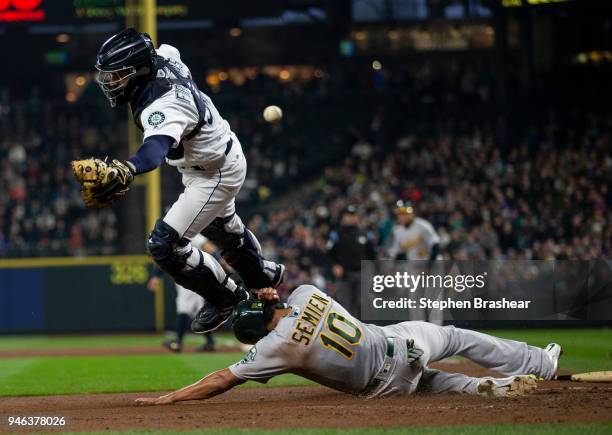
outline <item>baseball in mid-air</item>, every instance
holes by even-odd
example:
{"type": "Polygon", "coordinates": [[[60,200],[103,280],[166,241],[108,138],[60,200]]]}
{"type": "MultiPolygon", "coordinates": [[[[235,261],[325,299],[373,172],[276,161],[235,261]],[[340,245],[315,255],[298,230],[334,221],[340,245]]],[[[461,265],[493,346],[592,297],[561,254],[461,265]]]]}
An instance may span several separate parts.
{"type": "Polygon", "coordinates": [[[282,118],[282,112],[281,108],[275,105],[271,105],[266,107],[263,112],[263,116],[266,121],[272,123],[279,122],[282,118]]]}

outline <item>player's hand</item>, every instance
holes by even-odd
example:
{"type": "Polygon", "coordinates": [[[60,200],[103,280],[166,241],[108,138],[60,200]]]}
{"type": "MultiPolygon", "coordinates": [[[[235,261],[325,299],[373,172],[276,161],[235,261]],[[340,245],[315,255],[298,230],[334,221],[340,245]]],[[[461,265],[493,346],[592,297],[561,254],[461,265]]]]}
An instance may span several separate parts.
{"type": "Polygon", "coordinates": [[[280,298],[276,290],[277,289],[269,288],[264,288],[255,291],[257,298],[268,302],[275,303],[279,302],[280,298]]]}
{"type": "Polygon", "coordinates": [[[424,352],[423,350],[414,346],[414,340],[410,339],[408,340],[407,341],[407,348],[408,352],[407,359],[408,363],[412,365],[412,364],[417,363],[420,358],[423,354],[424,352]]]}
{"type": "Polygon", "coordinates": [[[159,396],[161,397],[145,398],[137,398],[134,402],[138,405],[144,406],[159,405],[164,405],[171,404],[173,403],[171,399],[165,396],[159,396]]]}
{"type": "Polygon", "coordinates": [[[148,280],[147,287],[147,289],[152,292],[156,292],[159,290],[162,279],[160,277],[154,276],[148,280]]]}

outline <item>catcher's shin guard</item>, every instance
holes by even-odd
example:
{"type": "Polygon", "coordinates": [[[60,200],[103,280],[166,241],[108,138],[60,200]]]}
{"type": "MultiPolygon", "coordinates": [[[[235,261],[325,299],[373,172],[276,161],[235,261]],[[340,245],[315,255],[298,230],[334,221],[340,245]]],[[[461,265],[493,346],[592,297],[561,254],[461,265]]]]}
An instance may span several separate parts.
{"type": "Polygon", "coordinates": [[[196,293],[221,310],[226,310],[235,306],[239,299],[234,292],[237,286],[214,259],[210,255],[192,247],[187,239],[180,239],[178,232],[161,219],[156,222],[154,229],[148,240],[148,249],[157,265],[168,274],[172,276],[176,283],[196,293]]]}
{"type": "Polygon", "coordinates": [[[282,282],[285,270],[284,266],[264,259],[261,255],[261,247],[253,233],[245,228],[237,214],[222,218],[215,218],[211,224],[203,230],[203,234],[220,248],[222,257],[237,271],[246,286],[252,289],[258,289],[268,287],[276,287],[282,282]]]}

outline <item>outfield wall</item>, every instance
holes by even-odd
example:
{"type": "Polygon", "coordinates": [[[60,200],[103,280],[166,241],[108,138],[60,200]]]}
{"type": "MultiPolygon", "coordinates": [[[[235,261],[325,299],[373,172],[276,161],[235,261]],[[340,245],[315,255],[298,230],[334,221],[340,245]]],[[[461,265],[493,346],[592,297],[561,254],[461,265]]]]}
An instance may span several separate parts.
{"type": "Polygon", "coordinates": [[[143,255],[77,258],[58,258],[14,259],[0,260],[0,333],[47,332],[137,331],[163,329],[164,323],[164,304],[163,295],[158,296],[147,290],[146,285],[152,266],[150,259],[143,255]]]}
{"type": "MultiPolygon", "coordinates": [[[[129,331],[160,331],[174,328],[176,316],[175,293],[173,282],[166,275],[164,289],[154,294],[146,289],[146,284],[153,267],[150,257],[143,255],[116,256],[77,258],[73,257],[57,258],[0,259],[0,334],[25,333],[67,333],[129,331]]],[[[458,317],[445,323],[468,328],[541,327],[577,327],[612,326],[611,310],[612,295],[608,272],[606,285],[597,288],[599,296],[581,312],[575,312],[573,317],[580,320],[559,320],[554,316],[546,320],[500,320],[484,319],[468,321],[458,317]]],[[[397,322],[383,320],[374,322],[383,325],[397,322]]]]}

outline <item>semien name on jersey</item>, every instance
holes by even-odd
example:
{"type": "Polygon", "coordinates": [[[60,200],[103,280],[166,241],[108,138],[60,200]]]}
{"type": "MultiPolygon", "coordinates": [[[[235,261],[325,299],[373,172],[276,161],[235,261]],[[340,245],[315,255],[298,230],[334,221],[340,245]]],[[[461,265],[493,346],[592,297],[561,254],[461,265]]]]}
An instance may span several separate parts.
{"type": "Polygon", "coordinates": [[[301,343],[307,346],[311,341],[313,335],[316,330],[318,325],[322,318],[323,314],[330,302],[330,300],[314,292],[310,297],[297,323],[291,336],[296,343],[301,343]]]}

